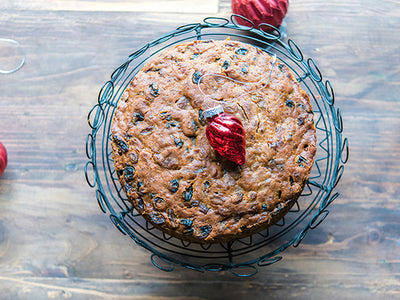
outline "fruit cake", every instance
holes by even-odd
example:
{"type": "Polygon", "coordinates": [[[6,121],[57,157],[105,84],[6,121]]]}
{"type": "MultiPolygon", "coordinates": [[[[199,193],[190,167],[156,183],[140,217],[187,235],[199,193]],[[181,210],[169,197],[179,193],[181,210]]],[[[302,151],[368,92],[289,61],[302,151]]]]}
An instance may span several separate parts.
{"type": "Polygon", "coordinates": [[[120,98],[112,120],[111,141],[114,165],[122,188],[135,210],[157,228],[170,235],[189,242],[202,243],[225,242],[251,235],[273,225],[284,216],[298,199],[310,174],[316,153],[316,133],[310,100],[285,64],[252,45],[227,39],[212,41],[200,40],[183,43],[165,50],[145,64],[128,85],[120,98]],[[244,139],[245,159],[240,164],[222,155],[212,147],[206,132],[211,120],[204,113],[218,106],[222,107],[224,113],[237,119],[242,126],[244,139]]]}

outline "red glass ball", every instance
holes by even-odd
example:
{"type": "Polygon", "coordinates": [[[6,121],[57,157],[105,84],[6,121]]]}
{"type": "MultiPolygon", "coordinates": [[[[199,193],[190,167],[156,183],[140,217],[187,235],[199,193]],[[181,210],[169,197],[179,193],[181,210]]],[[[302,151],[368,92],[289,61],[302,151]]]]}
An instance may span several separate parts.
{"type": "MultiPolygon", "coordinates": [[[[245,17],[253,22],[257,29],[261,23],[266,23],[278,28],[281,24],[287,12],[289,4],[289,0],[231,0],[232,8],[233,13],[245,17]]],[[[235,18],[240,25],[249,26],[248,22],[240,18],[235,18]]]]}
{"type": "Polygon", "coordinates": [[[239,165],[245,164],[245,135],[242,123],[238,118],[232,115],[224,113],[220,113],[209,118],[209,123],[206,129],[206,135],[211,146],[223,157],[239,165]]]}
{"type": "Polygon", "coordinates": [[[0,141],[0,176],[2,175],[5,170],[7,166],[8,161],[7,156],[7,151],[3,144],[0,141]]]}

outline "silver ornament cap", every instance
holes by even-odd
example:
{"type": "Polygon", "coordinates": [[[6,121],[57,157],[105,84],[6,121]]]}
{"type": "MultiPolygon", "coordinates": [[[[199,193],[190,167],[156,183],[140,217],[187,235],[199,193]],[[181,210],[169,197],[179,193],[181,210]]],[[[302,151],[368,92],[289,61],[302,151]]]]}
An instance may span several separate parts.
{"type": "Polygon", "coordinates": [[[207,119],[209,119],[216,115],[218,115],[224,112],[224,110],[222,106],[220,105],[213,107],[204,111],[203,114],[203,116],[207,119]]]}

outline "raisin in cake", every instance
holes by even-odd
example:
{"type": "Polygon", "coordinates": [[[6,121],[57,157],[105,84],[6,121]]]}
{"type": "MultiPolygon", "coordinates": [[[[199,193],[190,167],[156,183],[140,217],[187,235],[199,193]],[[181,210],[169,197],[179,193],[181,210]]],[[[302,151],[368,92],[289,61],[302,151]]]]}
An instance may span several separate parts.
{"type": "Polygon", "coordinates": [[[240,42],[226,40],[222,41],[197,41],[181,44],[165,51],[150,61],[138,72],[122,95],[115,112],[112,124],[112,146],[115,168],[124,191],[134,208],[149,222],[166,233],[183,240],[199,243],[223,242],[247,236],[273,225],[286,214],[299,197],[310,174],[316,151],[316,135],[311,104],[308,97],[285,65],[278,61],[274,64],[272,57],[254,46],[240,42]],[[246,149],[245,163],[239,166],[220,156],[210,145],[205,134],[207,122],[203,115],[204,110],[215,105],[221,105],[226,113],[234,115],[242,122],[245,133],[246,149]]]}

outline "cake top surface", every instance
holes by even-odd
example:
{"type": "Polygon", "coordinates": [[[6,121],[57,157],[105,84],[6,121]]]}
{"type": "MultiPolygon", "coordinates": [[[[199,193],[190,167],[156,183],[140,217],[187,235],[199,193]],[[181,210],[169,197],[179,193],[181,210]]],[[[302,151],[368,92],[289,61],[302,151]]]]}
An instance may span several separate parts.
{"type": "Polygon", "coordinates": [[[311,171],[316,149],[316,139],[312,108],[308,97],[285,65],[254,46],[240,42],[225,40],[221,41],[197,41],[181,44],[163,52],[149,61],[135,76],[123,94],[115,111],[111,131],[114,164],[123,189],[135,208],[152,224],[169,234],[185,240],[202,243],[224,241],[248,235],[273,224],[281,218],[297,200],[311,171]],[[238,165],[219,155],[211,146],[206,136],[207,121],[203,111],[221,104],[225,113],[232,115],[241,121],[245,135],[246,152],[244,165],[238,165]]]}

